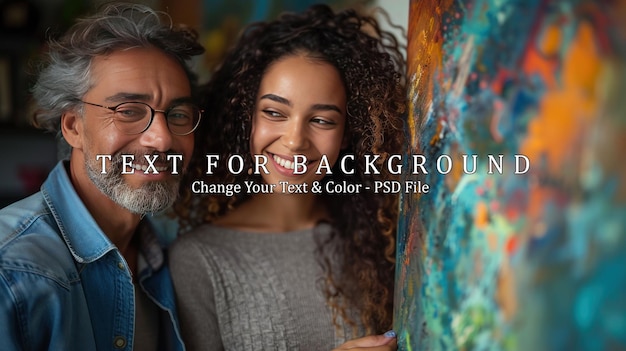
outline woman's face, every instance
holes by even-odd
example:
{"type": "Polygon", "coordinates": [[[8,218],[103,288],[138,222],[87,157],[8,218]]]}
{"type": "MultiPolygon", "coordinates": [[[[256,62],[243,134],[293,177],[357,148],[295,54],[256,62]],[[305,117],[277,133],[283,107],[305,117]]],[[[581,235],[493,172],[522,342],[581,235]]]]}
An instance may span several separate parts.
{"type": "Polygon", "coordinates": [[[323,168],[321,174],[315,174],[324,155],[328,162],[327,166],[332,167],[337,160],[344,141],[344,132],[346,121],[346,95],[344,86],[339,74],[335,67],[325,62],[303,56],[298,55],[284,57],[269,66],[261,81],[256,100],[251,132],[250,145],[252,155],[263,155],[267,157],[267,174],[260,170],[265,183],[276,184],[280,181],[287,181],[292,184],[310,183],[322,179],[325,173],[323,168]],[[294,158],[297,154],[306,157],[306,173],[296,174],[304,168],[294,169],[294,158]]]}

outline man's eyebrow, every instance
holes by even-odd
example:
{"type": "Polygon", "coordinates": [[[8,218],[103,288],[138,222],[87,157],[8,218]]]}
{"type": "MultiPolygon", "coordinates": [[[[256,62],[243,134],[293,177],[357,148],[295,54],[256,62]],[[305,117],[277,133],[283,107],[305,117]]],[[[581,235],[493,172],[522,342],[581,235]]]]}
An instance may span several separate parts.
{"type": "Polygon", "coordinates": [[[268,99],[288,106],[291,107],[293,106],[291,102],[287,99],[277,95],[273,94],[266,94],[262,96],[261,96],[259,100],[266,99],[268,99]]]}
{"type": "Polygon", "coordinates": [[[147,94],[128,93],[124,92],[121,92],[114,95],[105,98],[105,101],[108,102],[114,103],[121,102],[136,101],[143,102],[151,100],[151,96],[147,94]]]}
{"type": "Polygon", "coordinates": [[[170,105],[175,105],[183,103],[195,103],[195,101],[192,97],[188,96],[184,97],[182,97],[171,100],[170,105]]]}
{"type": "MultiPolygon", "coordinates": [[[[128,93],[122,92],[105,98],[105,101],[111,103],[117,103],[137,101],[138,102],[147,102],[151,100],[151,95],[145,94],[128,93]]],[[[184,103],[193,103],[195,102],[193,98],[189,96],[185,96],[174,99],[169,102],[170,105],[174,105],[184,103]]]]}

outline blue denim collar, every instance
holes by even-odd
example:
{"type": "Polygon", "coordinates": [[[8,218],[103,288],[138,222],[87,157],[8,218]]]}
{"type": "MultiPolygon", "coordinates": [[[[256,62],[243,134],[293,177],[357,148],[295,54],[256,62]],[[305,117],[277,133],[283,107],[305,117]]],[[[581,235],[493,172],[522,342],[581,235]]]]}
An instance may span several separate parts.
{"type": "MultiPolygon", "coordinates": [[[[78,263],[90,263],[99,259],[116,247],[102,231],[76,192],[69,178],[66,167],[70,167],[68,161],[62,161],[57,164],[42,187],[42,193],[59,228],[63,239],[78,263]]],[[[138,232],[140,243],[140,249],[148,268],[152,271],[160,269],[164,263],[163,246],[156,234],[150,220],[146,217],[139,223],[138,232]]]]}
{"type": "Polygon", "coordinates": [[[54,168],[42,186],[42,194],[60,230],[62,237],[76,261],[80,263],[90,263],[96,261],[115,248],[112,243],[100,228],[76,192],[69,178],[66,167],[69,167],[69,161],[61,161],[54,168]]]}

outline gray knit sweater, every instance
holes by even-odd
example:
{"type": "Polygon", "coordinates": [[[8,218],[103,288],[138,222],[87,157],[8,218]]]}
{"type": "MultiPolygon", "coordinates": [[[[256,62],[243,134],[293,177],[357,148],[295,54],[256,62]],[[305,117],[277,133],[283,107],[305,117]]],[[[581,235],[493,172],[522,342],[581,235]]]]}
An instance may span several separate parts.
{"type": "Polygon", "coordinates": [[[351,328],[345,326],[338,332],[332,323],[331,312],[325,301],[320,285],[323,274],[314,252],[317,246],[313,235],[329,235],[330,225],[321,224],[315,230],[311,229],[279,234],[252,233],[209,225],[204,225],[180,237],[172,246],[170,260],[183,338],[189,351],[224,350],[248,351],[258,350],[330,350],[346,341],[343,335],[351,336],[351,328]]]}

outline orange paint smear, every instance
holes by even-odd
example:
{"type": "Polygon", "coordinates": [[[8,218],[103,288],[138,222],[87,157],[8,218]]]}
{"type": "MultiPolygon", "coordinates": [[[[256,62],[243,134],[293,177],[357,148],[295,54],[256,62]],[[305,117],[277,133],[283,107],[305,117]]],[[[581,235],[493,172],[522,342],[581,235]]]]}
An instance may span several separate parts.
{"type": "Polygon", "coordinates": [[[478,202],[475,207],[474,226],[479,229],[484,229],[489,223],[489,214],[487,206],[484,202],[478,202]]]}
{"type": "Polygon", "coordinates": [[[515,235],[511,235],[507,240],[505,246],[505,251],[509,256],[516,252],[519,246],[519,237],[515,235]]]}
{"type": "Polygon", "coordinates": [[[525,72],[532,75],[540,75],[549,89],[554,89],[557,85],[555,73],[558,67],[558,62],[555,55],[558,54],[562,34],[560,27],[554,25],[547,28],[544,33],[542,38],[536,46],[531,45],[526,53],[522,67],[525,72]]]}
{"type": "MultiPolygon", "coordinates": [[[[586,128],[596,116],[597,103],[596,84],[601,68],[601,61],[594,43],[593,27],[584,21],[579,27],[576,35],[562,61],[561,80],[557,85],[554,77],[557,77],[556,65],[550,60],[529,53],[523,65],[525,71],[529,74],[539,74],[547,85],[548,90],[544,95],[537,116],[529,122],[527,139],[522,143],[520,151],[529,157],[532,163],[539,164],[541,157],[545,155],[548,166],[549,173],[554,175],[563,173],[563,166],[571,162],[570,158],[578,156],[570,152],[575,146],[577,140],[586,132],[586,128]]],[[[549,43],[549,47],[555,44],[549,43]]]]}
{"type": "Polygon", "coordinates": [[[441,67],[443,55],[442,15],[451,8],[452,0],[425,0],[421,1],[410,1],[409,39],[407,47],[408,56],[407,60],[408,66],[408,76],[410,80],[409,97],[418,97],[409,101],[409,107],[408,126],[411,139],[411,146],[415,150],[418,144],[420,127],[424,115],[415,115],[426,112],[428,105],[433,99],[434,73],[441,67]]]}

